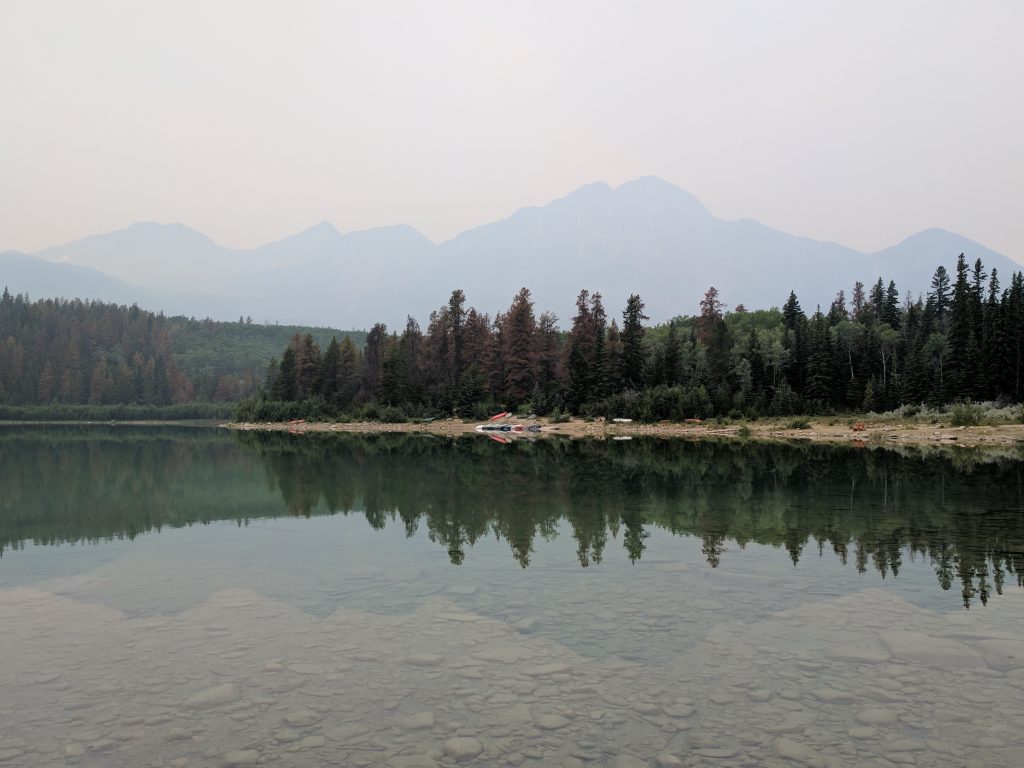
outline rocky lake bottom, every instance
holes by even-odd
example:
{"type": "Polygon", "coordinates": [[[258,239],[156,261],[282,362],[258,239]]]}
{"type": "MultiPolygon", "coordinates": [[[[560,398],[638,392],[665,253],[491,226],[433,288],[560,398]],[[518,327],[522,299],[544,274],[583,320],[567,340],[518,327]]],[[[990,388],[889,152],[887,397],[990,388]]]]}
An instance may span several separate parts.
{"type": "Polygon", "coordinates": [[[119,611],[30,587],[0,591],[0,668],[2,672],[0,765],[65,766],[127,766],[338,765],[425,768],[442,765],[577,766],[989,766],[1017,766],[1024,749],[1019,723],[1024,719],[1024,594],[1012,593],[980,621],[967,612],[937,614],[874,587],[835,598],[807,600],[750,622],[733,614],[709,627],[686,627],[685,603],[667,586],[615,611],[595,614],[590,599],[563,602],[561,620],[582,633],[610,631],[620,621],[662,652],[658,661],[583,655],[543,634],[545,619],[531,616],[529,601],[509,606],[510,620],[498,620],[459,606],[470,590],[429,597],[408,613],[388,614],[340,608],[322,618],[249,589],[224,589],[177,615],[131,618],[119,611]]]}
{"type": "Polygon", "coordinates": [[[0,634],[0,768],[302,766],[417,768],[446,766],[874,768],[896,766],[991,768],[1024,764],[1024,594],[1015,572],[1021,542],[1018,467],[954,469],[876,454],[770,454],[695,447],[601,447],[592,464],[579,447],[528,449],[474,443],[451,466],[509,480],[490,494],[463,494],[454,475],[443,478],[449,449],[425,448],[399,473],[390,442],[340,457],[333,451],[256,456],[227,439],[99,443],[89,438],[0,443],[0,460],[23,461],[0,510],[0,634]],[[572,480],[570,490],[524,491],[526,477],[572,480]],[[392,499],[387,490],[408,475],[416,493],[392,499]],[[336,487],[341,466],[351,468],[352,486],[336,487]],[[673,491],[699,471],[702,479],[683,494],[673,491]],[[742,489],[734,479],[745,468],[755,474],[742,489]],[[614,478],[599,480],[613,450],[614,478]]]}

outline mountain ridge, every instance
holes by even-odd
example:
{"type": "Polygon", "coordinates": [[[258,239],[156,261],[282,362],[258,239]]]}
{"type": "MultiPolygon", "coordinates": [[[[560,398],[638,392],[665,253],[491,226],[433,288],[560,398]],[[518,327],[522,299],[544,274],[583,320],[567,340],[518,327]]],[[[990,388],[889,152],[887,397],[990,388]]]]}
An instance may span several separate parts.
{"type": "Polygon", "coordinates": [[[654,322],[697,311],[697,301],[709,285],[717,286],[728,305],[779,306],[793,289],[807,309],[829,302],[838,290],[850,290],[855,280],[870,284],[880,275],[913,295],[925,290],[939,263],[950,269],[961,250],[1006,276],[1023,266],[968,238],[939,228],[928,228],[878,252],[864,253],[832,241],[820,241],[778,230],[752,219],[725,220],[717,217],[689,192],[655,176],[646,176],[612,187],[604,182],[590,183],[544,205],[519,208],[503,219],[473,227],[439,244],[404,224],[342,232],[327,220],[252,249],[228,249],[187,225],[138,222],[126,228],[39,250],[30,255],[54,263],[87,267],[141,290],[162,292],[168,301],[207,309],[197,314],[236,319],[241,314],[287,322],[366,328],[380,319],[397,328],[408,313],[422,321],[457,288],[465,290],[468,303],[492,315],[507,306],[520,286],[530,287],[539,310],[553,310],[566,326],[581,287],[602,292],[609,315],[617,314],[629,293],[640,293],[654,322]]]}

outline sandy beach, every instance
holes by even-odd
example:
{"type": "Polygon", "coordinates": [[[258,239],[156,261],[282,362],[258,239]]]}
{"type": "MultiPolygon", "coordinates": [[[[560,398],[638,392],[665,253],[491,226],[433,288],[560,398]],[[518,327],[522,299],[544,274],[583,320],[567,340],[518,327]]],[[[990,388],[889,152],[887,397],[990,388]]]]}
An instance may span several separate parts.
{"type": "MultiPolygon", "coordinates": [[[[721,424],[713,420],[697,423],[662,422],[650,424],[609,422],[599,419],[592,420],[574,419],[568,422],[552,423],[545,419],[509,422],[541,425],[541,433],[530,433],[529,437],[546,436],[605,439],[636,436],[698,439],[711,437],[762,440],[806,440],[816,442],[885,445],[944,445],[970,447],[986,446],[1003,447],[1024,443],[1024,424],[957,427],[946,424],[887,421],[855,421],[849,418],[807,419],[808,428],[792,428],[793,418],[721,424]]],[[[389,433],[398,432],[455,436],[475,433],[476,422],[449,419],[426,422],[388,424],[375,422],[228,423],[227,428],[246,431],[285,431],[297,434],[321,432],[389,433]]]]}

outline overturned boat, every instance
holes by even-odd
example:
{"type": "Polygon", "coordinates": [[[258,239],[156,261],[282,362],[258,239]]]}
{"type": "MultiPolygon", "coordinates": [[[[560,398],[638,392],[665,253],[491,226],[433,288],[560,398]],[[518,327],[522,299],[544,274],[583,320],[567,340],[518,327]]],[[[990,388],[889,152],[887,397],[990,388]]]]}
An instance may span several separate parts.
{"type": "Polygon", "coordinates": [[[530,425],[514,424],[480,424],[475,427],[475,431],[483,433],[536,433],[541,432],[542,428],[539,424],[530,425]]]}

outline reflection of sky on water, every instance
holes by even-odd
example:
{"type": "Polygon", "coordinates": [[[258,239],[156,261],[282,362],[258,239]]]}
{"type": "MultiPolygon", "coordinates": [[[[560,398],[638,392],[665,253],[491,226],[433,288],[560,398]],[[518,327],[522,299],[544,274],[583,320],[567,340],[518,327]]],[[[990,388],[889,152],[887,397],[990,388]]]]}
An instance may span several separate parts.
{"type": "MultiPolygon", "coordinates": [[[[447,553],[420,530],[410,538],[397,524],[373,530],[360,515],[259,520],[244,526],[225,522],[145,534],[132,541],[103,542],[95,545],[30,546],[5,555],[0,568],[0,589],[28,585],[115,608],[135,617],[190,609],[223,589],[250,588],[322,617],[341,607],[386,613],[411,611],[430,595],[442,595],[461,606],[499,619],[544,610],[543,629],[584,654],[594,639],[580,629],[578,615],[561,627],[562,604],[589,603],[609,619],[617,614],[615,600],[654,607],[653,596],[662,601],[659,611],[686,611],[680,620],[693,635],[727,616],[753,618],[809,600],[830,598],[868,587],[882,588],[920,607],[941,611],[962,611],[958,594],[936,589],[934,567],[921,559],[905,562],[898,577],[881,578],[875,570],[860,574],[849,564],[843,565],[830,549],[805,554],[795,567],[784,549],[755,544],[727,543],[718,568],[709,567],[698,539],[651,529],[643,559],[634,564],[623,556],[621,538],[609,541],[607,556],[601,564],[581,569],[575,559],[576,546],[570,525],[562,521],[555,537],[536,539],[529,567],[524,569],[513,558],[506,543],[489,536],[477,541],[460,567],[451,565],[447,553]]],[[[614,641],[605,628],[604,646],[591,651],[607,652],[614,641]]],[[[639,652],[655,658],[660,653],[655,645],[639,652]]],[[[991,603],[980,611],[999,611],[998,602],[991,603]]]]}
{"type": "Polygon", "coordinates": [[[879,765],[885,762],[938,766],[1015,765],[1024,746],[1010,724],[1024,717],[1024,642],[1017,640],[1024,615],[1024,593],[1008,573],[1003,595],[964,610],[959,582],[941,590],[934,562],[913,547],[944,548],[976,565],[981,554],[1016,551],[1015,492],[990,481],[1017,472],[1013,466],[988,467],[962,477],[945,466],[885,455],[652,445],[566,447],[492,454],[472,444],[429,448],[399,440],[246,444],[221,433],[154,434],[153,439],[41,441],[45,431],[13,447],[0,440],[0,459],[23,462],[0,509],[0,538],[84,539],[95,543],[20,544],[0,557],[0,719],[8,725],[0,756],[5,765],[134,765],[325,764],[430,768],[466,751],[465,764],[635,766],[686,758],[688,765],[879,765]],[[328,497],[372,513],[329,514],[328,497]],[[763,469],[743,474],[743,456],[763,469]],[[845,564],[831,542],[847,542],[845,564]]]}

